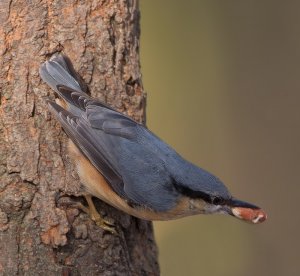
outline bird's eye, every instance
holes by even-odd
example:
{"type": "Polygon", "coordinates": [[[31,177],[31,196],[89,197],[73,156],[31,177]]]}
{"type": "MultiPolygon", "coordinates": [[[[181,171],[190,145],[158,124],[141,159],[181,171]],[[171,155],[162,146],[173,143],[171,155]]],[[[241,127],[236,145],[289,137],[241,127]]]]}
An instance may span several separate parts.
{"type": "Polygon", "coordinates": [[[220,205],[224,204],[224,200],[222,198],[218,197],[212,197],[211,199],[211,203],[215,205],[220,205]]]}

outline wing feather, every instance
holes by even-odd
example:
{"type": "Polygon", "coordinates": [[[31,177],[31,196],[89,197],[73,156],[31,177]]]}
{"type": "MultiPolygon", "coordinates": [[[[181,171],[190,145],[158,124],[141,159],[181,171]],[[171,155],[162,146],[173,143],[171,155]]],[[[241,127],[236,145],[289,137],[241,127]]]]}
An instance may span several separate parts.
{"type": "Polygon", "coordinates": [[[142,126],[124,116],[122,123],[122,114],[112,113],[108,110],[107,114],[103,115],[102,124],[97,121],[95,129],[84,112],[83,117],[78,117],[73,115],[55,103],[50,102],[51,109],[56,113],[59,120],[69,137],[98,170],[107,180],[115,191],[122,197],[131,203],[144,206],[157,211],[165,211],[175,206],[177,197],[172,181],[162,159],[156,158],[157,153],[146,147],[138,142],[138,137],[144,130],[142,126]]]}
{"type": "Polygon", "coordinates": [[[122,176],[118,172],[117,170],[106,157],[105,154],[106,150],[100,146],[102,144],[95,145],[93,141],[95,140],[85,125],[79,117],[73,115],[69,112],[65,110],[54,102],[49,102],[50,109],[52,110],[63,127],[69,137],[82,152],[92,163],[97,169],[107,180],[111,184],[113,188],[119,195],[124,196],[122,176]]]}

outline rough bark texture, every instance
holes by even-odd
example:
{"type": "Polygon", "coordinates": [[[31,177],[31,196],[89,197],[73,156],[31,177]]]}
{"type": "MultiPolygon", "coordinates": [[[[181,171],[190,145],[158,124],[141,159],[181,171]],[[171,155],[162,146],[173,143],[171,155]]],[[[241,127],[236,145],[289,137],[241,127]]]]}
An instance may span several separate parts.
{"type": "MultiPolygon", "coordinates": [[[[140,121],[144,118],[145,95],[142,87],[139,63],[139,10],[135,0],[85,1],[70,0],[66,1],[53,0],[11,1],[3,0],[0,4],[0,93],[0,253],[0,275],[157,275],[159,271],[157,260],[157,252],[153,236],[152,224],[129,216],[111,207],[100,201],[96,201],[97,208],[105,216],[115,222],[119,237],[105,232],[94,224],[87,215],[73,208],[60,204],[62,195],[81,195],[80,184],[73,166],[66,155],[66,136],[59,125],[51,116],[44,101],[49,98],[53,99],[55,95],[41,80],[38,73],[38,68],[43,61],[54,53],[62,51],[70,57],[82,77],[89,85],[91,94],[140,121]]],[[[73,201],[81,198],[72,197],[73,201]]]]}

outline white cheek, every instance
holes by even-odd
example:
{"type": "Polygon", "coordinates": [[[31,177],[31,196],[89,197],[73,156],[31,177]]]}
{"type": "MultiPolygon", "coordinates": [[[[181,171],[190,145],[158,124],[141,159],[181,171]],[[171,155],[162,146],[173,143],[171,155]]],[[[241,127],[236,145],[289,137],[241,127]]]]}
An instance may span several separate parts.
{"type": "Polygon", "coordinates": [[[223,213],[222,209],[220,208],[223,208],[219,205],[217,205],[207,204],[204,208],[204,213],[207,214],[219,213],[223,213]]]}

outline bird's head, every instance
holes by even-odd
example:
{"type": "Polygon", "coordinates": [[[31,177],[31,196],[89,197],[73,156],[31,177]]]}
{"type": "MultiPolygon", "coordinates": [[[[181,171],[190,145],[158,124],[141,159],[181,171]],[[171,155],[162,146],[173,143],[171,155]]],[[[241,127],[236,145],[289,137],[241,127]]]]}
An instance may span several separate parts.
{"type": "Polygon", "coordinates": [[[224,184],[217,178],[211,174],[203,170],[199,179],[200,183],[194,184],[183,185],[179,183],[176,183],[177,190],[188,199],[191,212],[195,213],[212,214],[228,214],[242,220],[256,224],[265,221],[267,217],[266,213],[260,208],[254,205],[237,199],[232,196],[224,184]]]}

